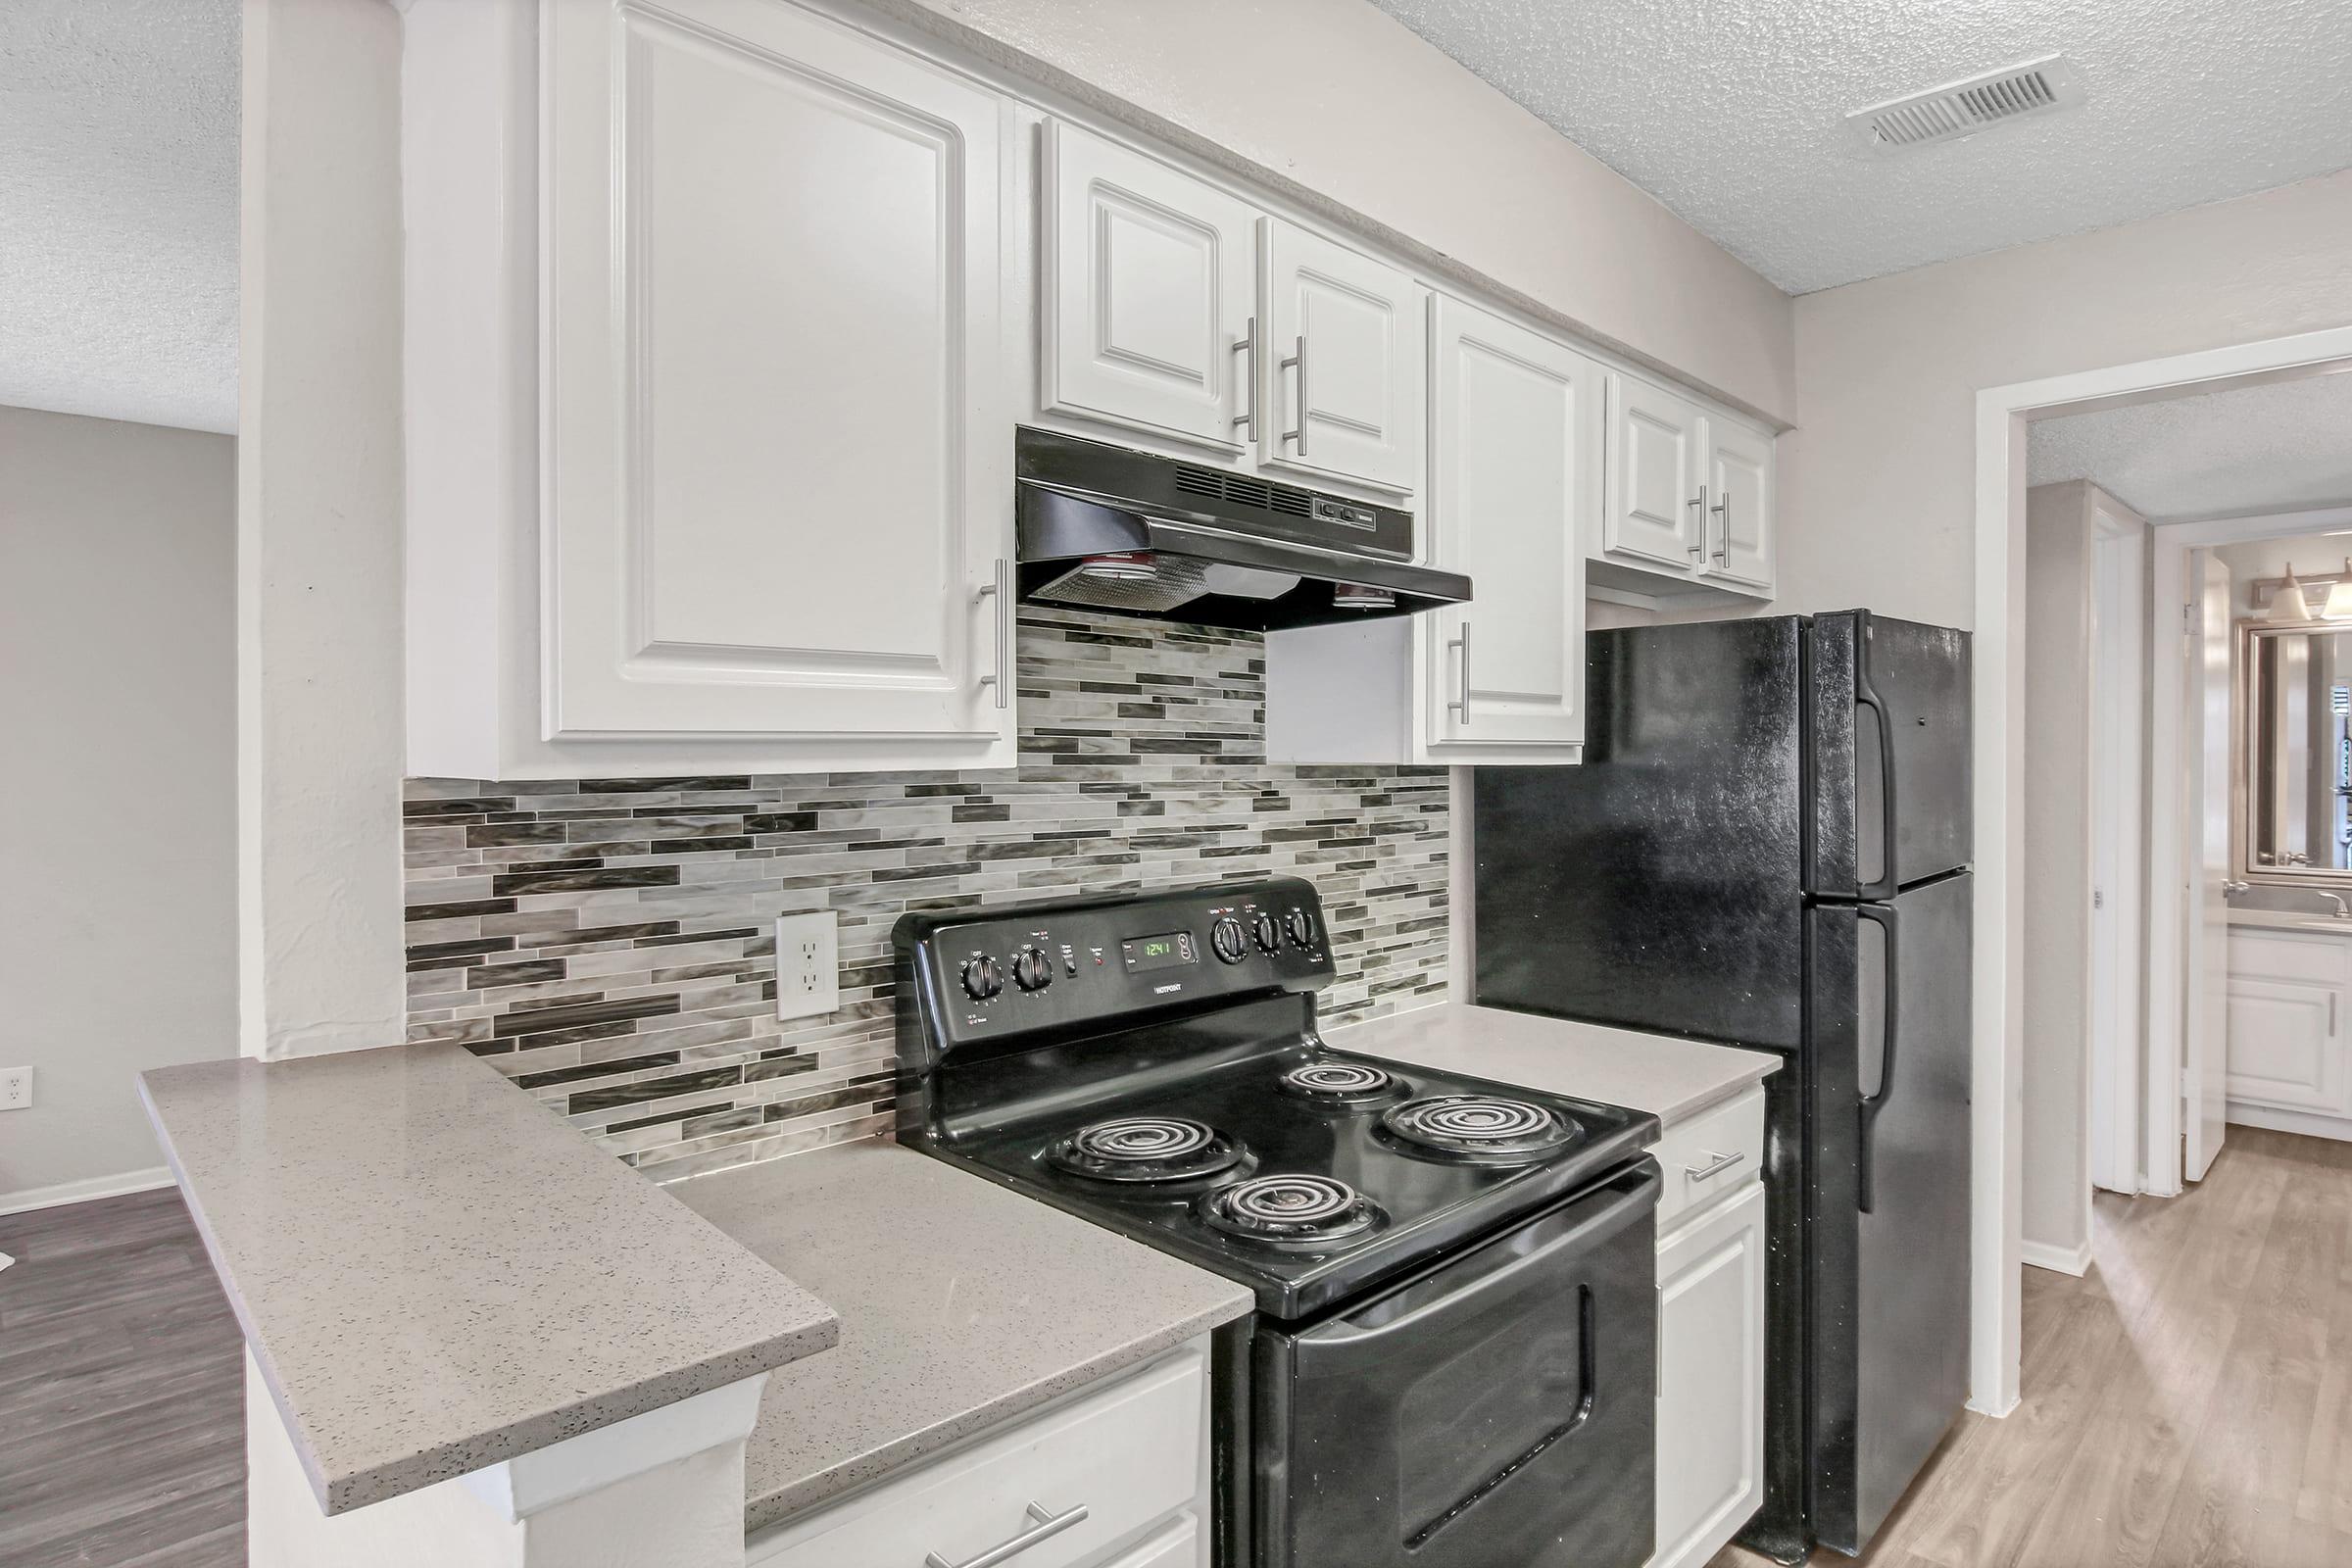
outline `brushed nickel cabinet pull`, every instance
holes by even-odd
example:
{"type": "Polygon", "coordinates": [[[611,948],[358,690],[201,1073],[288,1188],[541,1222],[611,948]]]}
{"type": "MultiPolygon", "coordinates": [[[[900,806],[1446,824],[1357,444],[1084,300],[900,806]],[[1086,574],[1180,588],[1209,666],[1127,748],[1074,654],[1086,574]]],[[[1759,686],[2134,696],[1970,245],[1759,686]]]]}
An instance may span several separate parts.
{"type": "Polygon", "coordinates": [[[926,1554],[924,1568],[994,1568],[1052,1537],[1084,1521],[1091,1511],[1087,1505],[1079,1505],[1059,1515],[1051,1514],[1033,1500],[1027,1507],[1026,1518],[1035,1525],[1002,1544],[960,1563],[952,1563],[937,1552],[926,1554]]]}
{"type": "Polygon", "coordinates": [[[1736,1151],[1731,1152],[1713,1155],[1704,1165],[1695,1167],[1685,1166],[1686,1176],[1691,1180],[1705,1180],[1741,1162],[1746,1157],[1744,1152],[1736,1151]]]}
{"type": "Polygon", "coordinates": [[[1293,428],[1284,431],[1282,439],[1295,445],[1298,455],[1302,459],[1307,456],[1305,420],[1308,398],[1307,339],[1301,334],[1295,337],[1295,354],[1279,362],[1278,368],[1296,368],[1296,394],[1292,405],[1293,428]]]}
{"type": "Polygon", "coordinates": [[[1696,509],[1699,514],[1700,540],[1689,546],[1689,553],[1694,557],[1702,557],[1706,549],[1707,514],[1708,509],[1708,487],[1702,484],[1696,497],[1686,504],[1690,508],[1696,509]]]}
{"type": "Polygon", "coordinates": [[[976,597],[983,600],[994,599],[995,646],[995,664],[993,672],[979,677],[978,684],[994,688],[994,706],[1000,710],[1009,707],[1014,644],[1014,610],[1011,586],[1011,562],[1005,558],[996,560],[994,580],[976,589],[976,597]]]}
{"type": "Polygon", "coordinates": [[[1245,441],[1254,439],[1254,388],[1251,383],[1255,365],[1255,318],[1253,315],[1248,320],[1245,336],[1231,347],[1230,353],[1236,357],[1248,355],[1247,368],[1236,370],[1237,400],[1244,405],[1243,411],[1232,417],[1231,423],[1241,427],[1245,441]]]}
{"type": "Polygon", "coordinates": [[[1448,701],[1446,706],[1448,711],[1457,714],[1461,725],[1468,728],[1471,723],[1470,624],[1466,618],[1461,624],[1459,636],[1447,642],[1446,648],[1459,651],[1458,698],[1448,701]]]}
{"type": "Polygon", "coordinates": [[[1728,563],[1728,548],[1731,517],[1729,507],[1729,491],[1720,494],[1716,502],[1709,510],[1722,519],[1716,538],[1716,547],[1712,553],[1712,559],[1720,563],[1728,563]]]}

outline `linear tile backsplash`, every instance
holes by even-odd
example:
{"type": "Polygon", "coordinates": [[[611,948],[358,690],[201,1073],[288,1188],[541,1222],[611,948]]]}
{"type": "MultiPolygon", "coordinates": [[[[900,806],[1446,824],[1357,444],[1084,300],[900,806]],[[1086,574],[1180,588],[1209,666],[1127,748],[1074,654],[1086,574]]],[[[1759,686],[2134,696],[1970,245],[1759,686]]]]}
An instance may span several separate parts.
{"type": "Polygon", "coordinates": [[[1443,768],[1272,766],[1263,758],[1263,645],[1257,635],[1025,609],[1018,639],[1022,763],[1016,770],[517,782],[410,780],[406,788],[410,1038],[461,1040],[621,1157],[664,1181],[889,1130],[892,1105],[891,923],[906,908],[1020,901],[1287,873],[1315,881],[1326,903],[1340,978],[1320,999],[1325,1016],[1361,1016],[1439,1000],[1446,977],[1447,790],[1443,768]],[[830,907],[840,914],[843,1010],[828,1017],[780,1023],[774,1016],[773,917],[780,911],[830,907]]]}

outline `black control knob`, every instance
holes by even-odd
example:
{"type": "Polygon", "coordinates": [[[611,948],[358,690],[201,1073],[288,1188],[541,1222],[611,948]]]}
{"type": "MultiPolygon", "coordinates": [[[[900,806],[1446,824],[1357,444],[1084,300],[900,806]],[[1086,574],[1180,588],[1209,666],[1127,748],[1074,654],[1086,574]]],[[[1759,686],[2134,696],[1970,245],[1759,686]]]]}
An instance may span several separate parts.
{"type": "Polygon", "coordinates": [[[1266,954],[1273,954],[1279,946],[1280,932],[1277,921],[1271,913],[1261,912],[1256,915],[1252,924],[1252,933],[1257,947],[1266,954]]]}
{"type": "Polygon", "coordinates": [[[1212,926],[1212,947],[1219,959],[1228,964],[1239,963],[1248,954],[1245,932],[1238,919],[1228,916],[1217,919],[1212,926]]]}
{"type": "Polygon", "coordinates": [[[1053,966],[1050,956],[1043,951],[1033,947],[1021,949],[1014,956],[1012,966],[1014,981],[1023,992],[1034,992],[1042,990],[1053,983],[1053,966]]]}
{"type": "Polygon", "coordinates": [[[998,960],[991,956],[983,956],[968,959],[961,969],[961,985],[969,997],[976,1001],[984,1001],[999,995],[1003,988],[1003,972],[998,960]]]}
{"type": "Polygon", "coordinates": [[[1294,946],[1303,948],[1311,946],[1317,938],[1317,924],[1313,915],[1304,908],[1295,908],[1288,912],[1285,923],[1288,935],[1294,946]]]}

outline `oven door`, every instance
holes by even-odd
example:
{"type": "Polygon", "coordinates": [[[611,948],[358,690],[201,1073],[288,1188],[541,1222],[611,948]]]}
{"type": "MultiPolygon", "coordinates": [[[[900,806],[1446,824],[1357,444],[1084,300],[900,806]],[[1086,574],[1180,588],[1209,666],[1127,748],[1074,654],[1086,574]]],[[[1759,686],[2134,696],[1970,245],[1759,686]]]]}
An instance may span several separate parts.
{"type": "Polygon", "coordinates": [[[1653,1551],[1656,1334],[1654,1210],[1661,1183],[1654,1160],[1647,1159],[1362,1305],[1300,1331],[1262,1325],[1253,1348],[1258,1568],[1640,1568],[1653,1551]]]}

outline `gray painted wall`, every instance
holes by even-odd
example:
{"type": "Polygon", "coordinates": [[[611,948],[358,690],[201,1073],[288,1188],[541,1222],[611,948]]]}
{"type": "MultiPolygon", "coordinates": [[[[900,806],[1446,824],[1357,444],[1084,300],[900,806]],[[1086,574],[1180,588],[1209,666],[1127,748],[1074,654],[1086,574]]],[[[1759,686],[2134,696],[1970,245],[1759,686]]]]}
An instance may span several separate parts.
{"type": "Polygon", "coordinates": [[[235,738],[233,591],[235,459],[229,436],[0,407],[0,773],[8,796],[0,810],[0,1065],[35,1067],[34,1106],[0,1114],[0,1205],[62,1184],[99,1183],[162,1164],[132,1082],[143,1068],[236,1054],[235,738]]]}

